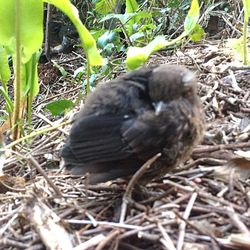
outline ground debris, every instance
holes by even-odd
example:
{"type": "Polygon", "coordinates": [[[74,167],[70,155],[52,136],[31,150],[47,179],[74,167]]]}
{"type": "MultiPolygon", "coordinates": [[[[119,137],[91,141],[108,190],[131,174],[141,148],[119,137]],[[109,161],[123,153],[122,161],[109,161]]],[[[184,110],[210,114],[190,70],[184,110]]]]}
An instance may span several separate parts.
{"type": "MultiPolygon", "coordinates": [[[[176,63],[183,64],[196,70],[199,81],[199,91],[206,117],[207,128],[204,140],[194,151],[191,158],[182,166],[158,181],[147,185],[144,199],[129,204],[120,224],[122,198],[128,185],[121,180],[90,186],[84,178],[78,178],[63,174],[58,167],[60,162],[59,151],[68,129],[68,125],[35,137],[27,147],[17,145],[15,152],[10,152],[5,160],[3,169],[5,173],[22,179],[21,185],[17,180],[2,178],[0,197],[0,249],[44,249],[45,245],[49,249],[151,249],[160,249],[183,250],[194,249],[200,250],[215,249],[250,249],[249,237],[250,219],[249,153],[250,143],[249,123],[250,113],[249,70],[231,65],[230,55],[224,54],[217,43],[209,46],[202,44],[190,48],[186,48],[173,55],[164,54],[152,56],[152,63],[176,63]]],[[[36,128],[47,128],[58,122],[48,116],[42,108],[45,103],[64,95],[75,100],[80,87],[61,84],[42,88],[41,97],[34,106],[37,117],[34,123],[36,128]]],[[[66,116],[59,121],[70,118],[66,116]]]]}

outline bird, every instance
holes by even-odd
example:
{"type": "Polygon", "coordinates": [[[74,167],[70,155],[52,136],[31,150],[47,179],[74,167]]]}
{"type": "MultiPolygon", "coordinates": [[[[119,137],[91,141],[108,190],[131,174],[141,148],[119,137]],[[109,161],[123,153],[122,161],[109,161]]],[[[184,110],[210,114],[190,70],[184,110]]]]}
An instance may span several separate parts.
{"type": "Polygon", "coordinates": [[[190,156],[194,147],[201,141],[204,129],[204,119],[200,100],[197,93],[197,81],[194,73],[183,66],[170,64],[160,64],[141,68],[124,74],[108,82],[98,84],[95,90],[87,97],[84,105],[75,117],[68,137],[61,151],[61,155],[64,160],[66,169],[74,175],[83,175],[87,174],[90,185],[114,180],[118,178],[130,178],[146,162],[155,155],[160,153],[160,157],[156,159],[139,180],[140,184],[146,184],[164,176],[183,161],[187,160],[190,156]]]}

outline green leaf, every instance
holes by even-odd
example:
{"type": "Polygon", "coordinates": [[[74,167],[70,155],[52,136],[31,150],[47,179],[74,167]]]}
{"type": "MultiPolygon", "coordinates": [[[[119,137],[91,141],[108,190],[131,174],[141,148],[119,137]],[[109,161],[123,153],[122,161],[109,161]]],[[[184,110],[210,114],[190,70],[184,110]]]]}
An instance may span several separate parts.
{"type": "Polygon", "coordinates": [[[16,10],[16,0],[9,0],[7,1],[0,1],[0,25],[1,29],[0,36],[0,44],[5,46],[9,54],[15,55],[15,46],[16,42],[17,32],[20,32],[20,44],[22,48],[22,62],[25,63],[29,60],[33,53],[37,51],[41,47],[43,39],[43,5],[42,0],[30,0],[20,1],[20,11],[16,10]]]}
{"type": "Polygon", "coordinates": [[[57,68],[59,70],[63,77],[66,77],[67,76],[67,72],[64,67],[60,66],[58,63],[53,60],[52,59],[53,66],[57,68]]]}
{"type": "Polygon", "coordinates": [[[190,34],[195,27],[199,18],[199,7],[198,0],[192,0],[191,6],[187,16],[185,20],[184,28],[184,32],[178,37],[175,39],[167,41],[165,39],[162,35],[157,37],[151,42],[146,46],[141,48],[137,47],[130,47],[128,50],[127,55],[126,64],[129,70],[133,70],[142,65],[146,62],[151,54],[165,47],[177,44],[186,36],[190,34]]]}
{"type": "Polygon", "coordinates": [[[116,7],[117,1],[118,0],[101,0],[96,3],[95,10],[100,14],[107,14],[111,12],[114,12],[116,7]]]}
{"type": "Polygon", "coordinates": [[[139,6],[137,2],[135,1],[137,0],[126,0],[126,13],[131,13],[136,12],[139,8],[139,6]]]}
{"type": "Polygon", "coordinates": [[[89,31],[91,32],[91,34],[95,40],[96,40],[108,30],[102,29],[100,30],[93,30],[89,31]]]}
{"type": "Polygon", "coordinates": [[[55,116],[60,115],[64,113],[66,109],[69,109],[73,107],[74,105],[75,104],[71,101],[66,99],[60,99],[62,100],[57,100],[50,103],[45,106],[46,109],[50,111],[53,116],[55,116]]]}
{"type": "Polygon", "coordinates": [[[7,111],[10,113],[13,112],[14,108],[14,105],[8,94],[7,90],[2,87],[4,86],[0,86],[0,91],[1,95],[5,98],[7,111]]]}
{"type": "Polygon", "coordinates": [[[199,5],[198,0],[192,0],[192,2],[189,10],[184,22],[184,31],[183,36],[185,36],[189,34],[195,27],[199,19],[199,5]]]}
{"type": "Polygon", "coordinates": [[[82,23],[79,17],[79,15],[78,11],[75,6],[71,4],[69,0],[42,0],[55,6],[67,15],[73,23],[77,30],[81,39],[82,43],[82,45],[89,60],[90,66],[94,66],[103,65],[104,61],[102,57],[100,55],[97,49],[95,40],[87,29],[82,23]]]}
{"type": "Polygon", "coordinates": [[[6,88],[8,82],[11,76],[11,73],[8,62],[8,55],[6,49],[1,46],[0,47],[0,81],[1,81],[3,86],[6,88]]]}
{"type": "Polygon", "coordinates": [[[130,38],[131,42],[133,42],[140,38],[144,37],[146,35],[142,32],[138,32],[130,36],[130,38]]]}
{"type": "Polygon", "coordinates": [[[101,36],[100,36],[97,42],[98,46],[101,46],[99,47],[103,48],[109,43],[114,41],[117,37],[117,33],[112,31],[107,31],[101,36]]]}
{"type": "Polygon", "coordinates": [[[42,50],[40,50],[33,53],[33,54],[29,61],[23,65],[23,82],[22,88],[23,86],[23,97],[24,97],[28,94],[31,99],[36,96],[38,95],[39,91],[38,77],[37,68],[38,63],[42,50]]]}
{"type": "Polygon", "coordinates": [[[195,27],[192,31],[190,35],[189,33],[189,37],[192,41],[196,42],[201,41],[201,40],[204,36],[205,33],[203,29],[200,25],[200,24],[197,23],[195,27]]]}
{"type": "Polygon", "coordinates": [[[146,46],[142,48],[136,47],[130,47],[128,50],[127,55],[126,64],[129,70],[132,70],[137,68],[145,63],[148,59],[151,54],[156,51],[165,47],[166,45],[166,41],[164,36],[158,36],[146,46]]]}
{"type": "Polygon", "coordinates": [[[105,16],[105,17],[100,20],[100,22],[102,22],[112,19],[117,18],[115,19],[121,20],[119,21],[123,24],[126,24],[130,18],[135,16],[138,13],[129,13],[127,14],[109,14],[105,16]]]}

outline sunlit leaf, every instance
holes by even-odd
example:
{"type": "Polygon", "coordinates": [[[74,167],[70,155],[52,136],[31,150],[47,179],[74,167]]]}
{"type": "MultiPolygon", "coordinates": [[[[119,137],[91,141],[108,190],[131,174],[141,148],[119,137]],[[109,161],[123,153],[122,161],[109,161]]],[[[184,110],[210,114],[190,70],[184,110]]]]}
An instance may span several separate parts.
{"type": "Polygon", "coordinates": [[[116,3],[117,5],[117,0],[101,0],[97,2],[95,8],[96,12],[100,14],[107,14],[111,12],[114,12],[115,11],[116,3]]]}
{"type": "Polygon", "coordinates": [[[243,0],[244,11],[244,15],[245,13],[247,20],[250,16],[250,0],[243,0]]]}
{"type": "Polygon", "coordinates": [[[0,48],[0,81],[5,87],[6,85],[9,80],[11,76],[11,74],[8,62],[8,55],[5,49],[1,45],[0,48]]]}
{"type": "Polygon", "coordinates": [[[27,94],[33,99],[39,92],[38,76],[37,71],[37,67],[40,56],[42,51],[40,50],[33,53],[33,54],[29,60],[29,61],[24,64],[22,74],[23,72],[23,83],[22,87],[23,89],[22,94],[24,98],[27,94]]]}
{"type": "Polygon", "coordinates": [[[126,0],[126,13],[131,13],[136,12],[139,8],[139,6],[137,2],[135,1],[137,0],[126,0]]]}
{"type": "Polygon", "coordinates": [[[196,24],[197,24],[199,17],[199,5],[198,0],[192,0],[192,2],[189,10],[184,22],[184,34],[187,35],[194,29],[196,24]]]}
{"type": "Polygon", "coordinates": [[[0,34],[0,44],[5,46],[5,47],[11,55],[15,55],[15,46],[17,34],[18,30],[20,33],[20,45],[22,49],[22,62],[25,63],[29,60],[33,53],[37,51],[42,45],[43,35],[43,5],[42,0],[30,0],[20,1],[20,10],[17,16],[16,4],[16,0],[9,0],[7,1],[0,1],[0,25],[1,29],[0,34]]]}
{"type": "Polygon", "coordinates": [[[192,41],[196,42],[201,41],[205,34],[205,33],[204,29],[200,26],[201,25],[197,23],[193,30],[192,31],[189,35],[189,37],[191,40],[192,41]]]}
{"type": "Polygon", "coordinates": [[[137,68],[145,63],[148,59],[151,54],[156,51],[165,47],[166,43],[165,37],[163,36],[158,36],[146,46],[142,48],[136,47],[130,47],[128,50],[127,54],[127,58],[126,63],[129,70],[132,70],[137,68]]]}

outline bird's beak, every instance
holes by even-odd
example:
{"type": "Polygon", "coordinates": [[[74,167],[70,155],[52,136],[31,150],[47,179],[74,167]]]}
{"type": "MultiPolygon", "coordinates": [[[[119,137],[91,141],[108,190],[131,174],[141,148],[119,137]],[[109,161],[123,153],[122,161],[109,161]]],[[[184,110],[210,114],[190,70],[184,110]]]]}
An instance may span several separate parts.
{"type": "Polygon", "coordinates": [[[163,109],[164,102],[160,101],[161,102],[157,102],[155,105],[155,114],[156,116],[159,115],[160,111],[161,113],[162,107],[163,109]]]}

